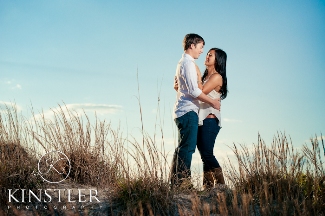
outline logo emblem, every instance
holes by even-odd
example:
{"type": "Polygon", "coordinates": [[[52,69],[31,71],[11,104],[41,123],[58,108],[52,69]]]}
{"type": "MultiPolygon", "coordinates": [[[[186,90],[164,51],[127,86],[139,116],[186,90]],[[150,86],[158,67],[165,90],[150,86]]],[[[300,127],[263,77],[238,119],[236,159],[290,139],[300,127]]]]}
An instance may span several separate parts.
{"type": "Polygon", "coordinates": [[[59,151],[53,151],[45,154],[39,159],[38,166],[38,170],[39,174],[44,181],[51,183],[59,183],[63,181],[69,176],[71,169],[71,164],[69,158],[63,153],[59,151]]]}

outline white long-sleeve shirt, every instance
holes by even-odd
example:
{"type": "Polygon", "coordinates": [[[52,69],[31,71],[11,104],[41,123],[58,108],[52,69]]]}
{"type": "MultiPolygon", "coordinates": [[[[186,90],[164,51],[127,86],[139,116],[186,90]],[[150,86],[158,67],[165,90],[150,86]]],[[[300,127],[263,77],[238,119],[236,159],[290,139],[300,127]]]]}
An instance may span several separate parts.
{"type": "Polygon", "coordinates": [[[184,53],[182,57],[178,63],[175,76],[177,77],[178,85],[178,89],[176,98],[176,102],[174,108],[174,119],[180,117],[190,111],[194,111],[198,114],[199,106],[199,102],[196,98],[203,92],[198,87],[197,78],[197,74],[195,65],[194,58],[189,55],[184,53]]]}

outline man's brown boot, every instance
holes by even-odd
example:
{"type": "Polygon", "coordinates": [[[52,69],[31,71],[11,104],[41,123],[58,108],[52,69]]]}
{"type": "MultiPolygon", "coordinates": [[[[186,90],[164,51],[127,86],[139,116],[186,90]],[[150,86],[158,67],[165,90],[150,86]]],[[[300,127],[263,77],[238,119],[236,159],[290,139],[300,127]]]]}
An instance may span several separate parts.
{"type": "Polygon", "coordinates": [[[204,172],[203,181],[203,188],[206,189],[213,188],[214,186],[214,173],[209,171],[210,172],[204,172]]]}

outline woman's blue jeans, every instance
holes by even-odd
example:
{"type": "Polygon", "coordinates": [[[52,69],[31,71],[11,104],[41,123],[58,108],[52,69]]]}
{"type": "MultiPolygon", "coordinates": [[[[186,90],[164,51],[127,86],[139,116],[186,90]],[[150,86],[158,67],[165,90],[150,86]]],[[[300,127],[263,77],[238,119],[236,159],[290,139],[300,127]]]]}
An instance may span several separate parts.
{"type": "Polygon", "coordinates": [[[172,165],[171,170],[171,181],[172,185],[176,184],[181,183],[182,179],[188,178],[192,175],[190,170],[191,166],[192,156],[195,151],[197,139],[198,123],[198,117],[197,112],[191,111],[176,119],[175,118],[175,122],[178,128],[178,146],[175,150],[173,157],[172,165]]]}
{"type": "Polygon", "coordinates": [[[220,129],[220,126],[218,126],[219,121],[218,118],[207,118],[203,120],[203,125],[198,127],[197,145],[203,164],[203,171],[206,172],[213,171],[213,169],[221,167],[220,166],[218,162],[213,153],[214,145],[215,145],[215,141],[220,129]]]}

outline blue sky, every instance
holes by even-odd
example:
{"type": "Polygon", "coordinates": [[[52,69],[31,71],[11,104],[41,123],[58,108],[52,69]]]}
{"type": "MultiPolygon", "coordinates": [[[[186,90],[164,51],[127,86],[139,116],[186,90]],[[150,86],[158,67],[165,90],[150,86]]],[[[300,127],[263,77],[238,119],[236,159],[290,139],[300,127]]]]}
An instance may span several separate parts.
{"type": "Polygon", "coordinates": [[[325,1],[251,1],[245,3],[241,1],[166,1],[10,1],[0,0],[0,99],[2,105],[14,101],[26,117],[31,104],[37,112],[43,111],[50,116],[49,108],[54,109],[63,102],[73,109],[80,110],[85,109],[90,116],[96,111],[100,119],[111,121],[114,127],[120,125],[124,131],[138,137],[141,126],[137,95],[137,70],[139,79],[141,103],[143,109],[145,130],[153,134],[157,114],[158,96],[160,100],[160,114],[167,149],[173,151],[176,131],[172,118],[172,110],[175,99],[175,93],[172,87],[176,65],[182,54],[182,40],[186,33],[198,33],[206,40],[204,52],[196,62],[203,72],[205,55],[212,46],[225,50],[228,55],[227,72],[229,91],[228,97],[222,102],[222,128],[217,139],[216,154],[222,156],[230,152],[227,146],[234,143],[249,144],[256,143],[258,132],[269,144],[277,131],[290,135],[296,147],[300,147],[316,134],[325,133],[325,86],[325,1]]]}

